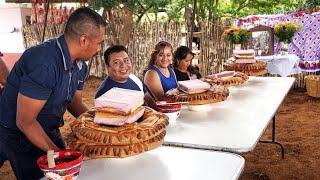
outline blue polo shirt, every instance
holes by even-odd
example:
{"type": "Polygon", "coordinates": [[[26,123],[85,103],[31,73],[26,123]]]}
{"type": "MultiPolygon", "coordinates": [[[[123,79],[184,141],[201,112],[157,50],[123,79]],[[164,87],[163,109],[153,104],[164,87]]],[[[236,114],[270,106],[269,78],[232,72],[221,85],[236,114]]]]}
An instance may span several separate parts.
{"type": "Polygon", "coordinates": [[[63,119],[63,115],[65,112],[68,104],[74,96],[76,90],[82,90],[87,70],[87,65],[82,61],[78,61],[72,65],[72,63],[67,45],[63,35],[58,38],[47,41],[39,45],[27,49],[16,63],[8,76],[6,85],[0,98],[0,125],[12,129],[18,130],[16,123],[17,97],[18,92],[28,97],[39,100],[47,100],[44,106],[37,116],[37,120],[46,132],[58,128],[64,124],[63,119]]]}

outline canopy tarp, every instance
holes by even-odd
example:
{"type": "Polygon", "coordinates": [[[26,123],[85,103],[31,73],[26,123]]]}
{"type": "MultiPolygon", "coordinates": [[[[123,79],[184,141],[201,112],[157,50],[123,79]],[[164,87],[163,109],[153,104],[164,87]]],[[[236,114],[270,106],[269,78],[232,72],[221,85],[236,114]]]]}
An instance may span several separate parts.
{"type": "MultiPolygon", "coordinates": [[[[320,71],[320,10],[309,10],[305,11],[302,11],[290,14],[270,15],[260,15],[250,16],[243,18],[239,19],[237,25],[240,26],[245,27],[249,29],[256,26],[261,25],[268,26],[274,28],[276,24],[280,23],[291,22],[296,22],[300,24],[303,28],[302,30],[297,32],[294,36],[292,40],[288,47],[288,52],[296,55],[300,57],[300,61],[299,65],[302,70],[310,72],[320,71]]],[[[275,52],[278,53],[280,48],[279,43],[275,43],[275,52]]]]}

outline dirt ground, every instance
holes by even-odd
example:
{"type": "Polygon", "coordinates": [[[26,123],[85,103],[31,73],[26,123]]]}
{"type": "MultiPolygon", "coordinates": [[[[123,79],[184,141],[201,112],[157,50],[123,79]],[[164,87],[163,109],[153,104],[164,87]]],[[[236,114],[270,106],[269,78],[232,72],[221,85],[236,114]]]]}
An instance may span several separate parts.
{"type": "MultiPolygon", "coordinates": [[[[281,158],[280,146],[272,144],[258,143],[255,149],[248,153],[242,154],[245,160],[245,167],[240,179],[243,180],[278,180],[291,179],[295,180],[302,179],[311,180],[316,179],[320,179],[320,171],[318,170],[320,166],[320,120],[319,116],[320,112],[320,99],[308,97],[304,89],[292,89],[276,113],[276,140],[282,143],[285,149],[285,159],[281,158]]],[[[94,78],[90,78],[86,83],[84,91],[84,100],[87,105],[92,106],[95,93],[102,80],[94,78]]],[[[15,179],[14,175],[9,163],[7,161],[4,166],[0,168],[0,180],[6,180],[15,179]]],[[[68,113],[65,113],[65,119],[66,123],[62,130],[64,137],[70,132],[69,123],[75,119],[68,113]]],[[[261,139],[271,139],[271,122],[261,139]]]]}

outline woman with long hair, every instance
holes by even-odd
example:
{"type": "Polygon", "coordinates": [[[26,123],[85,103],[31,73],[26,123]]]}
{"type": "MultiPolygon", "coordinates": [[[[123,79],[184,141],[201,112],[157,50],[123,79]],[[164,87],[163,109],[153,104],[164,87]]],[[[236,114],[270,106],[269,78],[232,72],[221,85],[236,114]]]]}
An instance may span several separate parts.
{"type": "Polygon", "coordinates": [[[171,44],[167,42],[163,41],[162,41],[157,44],[152,52],[151,57],[147,66],[146,69],[144,77],[144,82],[148,88],[148,89],[150,93],[154,98],[157,101],[161,100],[163,95],[169,90],[177,87],[177,81],[173,70],[170,66],[172,62],[173,53],[173,49],[171,44]]]}
{"type": "Polygon", "coordinates": [[[174,53],[174,55],[173,66],[176,77],[178,81],[182,81],[186,80],[197,79],[201,78],[201,75],[196,68],[191,65],[192,59],[194,58],[194,54],[191,50],[191,49],[185,46],[180,46],[179,49],[178,47],[174,53]]]}

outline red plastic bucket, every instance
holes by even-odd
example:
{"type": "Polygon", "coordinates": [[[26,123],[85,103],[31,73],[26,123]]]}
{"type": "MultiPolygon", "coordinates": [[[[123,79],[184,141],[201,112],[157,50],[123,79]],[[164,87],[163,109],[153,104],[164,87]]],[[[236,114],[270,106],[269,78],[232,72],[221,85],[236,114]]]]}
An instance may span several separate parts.
{"type": "Polygon", "coordinates": [[[81,152],[69,150],[65,150],[65,151],[54,152],[54,157],[56,166],[52,168],[48,167],[47,155],[44,155],[40,157],[37,161],[37,163],[39,167],[44,173],[47,179],[57,179],[61,180],[72,179],[76,179],[80,172],[82,161],[83,163],[83,156],[81,152]]]}

